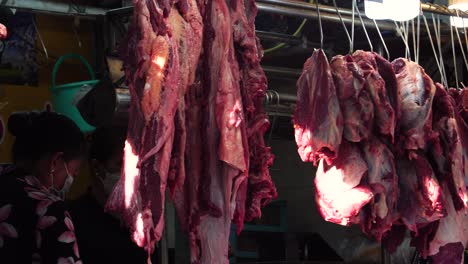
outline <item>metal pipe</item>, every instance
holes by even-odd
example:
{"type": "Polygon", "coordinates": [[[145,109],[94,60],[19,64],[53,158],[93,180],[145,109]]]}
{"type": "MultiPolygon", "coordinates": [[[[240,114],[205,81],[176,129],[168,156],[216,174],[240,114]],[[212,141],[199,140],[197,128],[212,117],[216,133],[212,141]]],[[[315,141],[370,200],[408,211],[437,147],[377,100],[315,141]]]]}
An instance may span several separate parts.
{"type": "MultiPolygon", "coordinates": [[[[310,3],[291,0],[257,0],[257,3],[265,3],[284,6],[289,7],[294,7],[312,11],[317,13],[317,9],[315,4],[310,4],[310,3]]],[[[424,12],[437,14],[441,15],[452,16],[457,16],[457,12],[455,10],[451,10],[444,6],[433,4],[425,3],[421,3],[421,10],[424,12]]],[[[320,12],[327,12],[336,14],[336,11],[334,7],[325,5],[318,5],[320,12]]],[[[339,12],[344,15],[352,15],[352,10],[350,9],[338,8],[339,12]]],[[[459,11],[459,16],[461,17],[468,18],[468,13],[459,11]]]]}
{"type": "MultiPolygon", "coordinates": [[[[258,9],[261,11],[302,18],[313,19],[318,19],[318,13],[296,7],[290,7],[279,5],[274,5],[261,2],[264,0],[258,0],[257,5],[258,9]]],[[[340,19],[336,14],[322,13],[321,15],[322,21],[325,21],[337,23],[341,23],[340,19]]],[[[379,28],[382,30],[395,31],[395,27],[392,23],[386,22],[379,23],[379,28]]],[[[374,28],[375,26],[371,20],[365,19],[363,24],[367,27],[374,28]]],[[[343,21],[348,24],[352,24],[352,18],[347,16],[343,16],[343,21]]],[[[362,22],[357,19],[355,21],[355,25],[362,26],[362,22]]]]}
{"type": "Polygon", "coordinates": [[[96,16],[105,15],[108,10],[101,8],[89,6],[68,4],[46,0],[23,0],[19,1],[15,0],[0,0],[0,6],[29,11],[51,14],[67,15],[76,16],[87,18],[93,18],[96,16]]]}
{"type": "Polygon", "coordinates": [[[278,67],[266,66],[262,66],[262,67],[265,72],[266,73],[270,75],[277,75],[290,77],[294,79],[297,79],[301,74],[301,70],[297,69],[289,68],[278,67]]]}
{"type": "Polygon", "coordinates": [[[267,94],[268,96],[264,98],[264,102],[265,104],[273,106],[279,104],[282,102],[288,102],[295,103],[297,100],[297,96],[293,94],[291,94],[279,93],[273,90],[267,90],[267,94]],[[270,97],[269,98],[269,99],[266,98],[270,97]]]}
{"type": "Polygon", "coordinates": [[[303,41],[301,38],[295,37],[291,35],[276,33],[272,32],[258,31],[257,29],[256,33],[257,37],[264,40],[281,42],[290,44],[295,45],[299,45],[303,43],[303,41]]]}

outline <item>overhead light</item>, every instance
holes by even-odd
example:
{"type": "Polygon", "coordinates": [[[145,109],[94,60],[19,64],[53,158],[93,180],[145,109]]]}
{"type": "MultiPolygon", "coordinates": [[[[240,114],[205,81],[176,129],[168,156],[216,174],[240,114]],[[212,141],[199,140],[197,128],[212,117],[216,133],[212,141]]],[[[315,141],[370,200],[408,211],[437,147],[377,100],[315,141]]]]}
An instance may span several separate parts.
{"type": "MultiPolygon", "coordinates": [[[[454,10],[452,9],[456,9],[464,12],[468,11],[468,0],[449,0],[448,3],[448,8],[454,10]]],[[[468,27],[468,19],[464,19],[459,17],[452,16],[451,19],[451,25],[459,28],[468,27]]]]}
{"type": "Polygon", "coordinates": [[[420,14],[421,7],[420,6],[420,0],[391,0],[389,1],[385,1],[385,6],[386,12],[390,19],[397,21],[407,21],[412,19],[416,17],[420,14]]]}
{"type": "Polygon", "coordinates": [[[389,2],[389,0],[366,0],[364,1],[365,9],[365,14],[368,18],[378,20],[384,19],[388,19],[389,18],[387,12],[387,10],[385,10],[385,2],[389,2]]]}
{"type": "Polygon", "coordinates": [[[468,9],[468,0],[449,0],[448,3],[448,8],[451,9],[458,9],[463,11],[468,9]]]}

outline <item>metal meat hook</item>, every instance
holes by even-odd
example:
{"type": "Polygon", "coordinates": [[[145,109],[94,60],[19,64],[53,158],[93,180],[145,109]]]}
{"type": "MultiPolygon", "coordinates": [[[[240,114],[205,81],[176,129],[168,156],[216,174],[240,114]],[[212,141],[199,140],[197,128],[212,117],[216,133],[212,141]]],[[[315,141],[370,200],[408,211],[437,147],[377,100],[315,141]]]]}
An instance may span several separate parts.
{"type": "Polygon", "coordinates": [[[439,59],[440,65],[445,82],[445,86],[448,90],[448,80],[447,76],[444,62],[443,57],[442,47],[441,42],[440,23],[440,17],[438,14],[437,19],[437,23],[434,14],[432,14],[433,23],[439,52],[439,59]]]}
{"type": "Polygon", "coordinates": [[[370,49],[373,53],[373,47],[372,42],[369,36],[364,22],[363,21],[361,14],[358,7],[356,6],[358,5],[354,5],[354,7],[356,11],[357,12],[361,23],[365,34],[369,44],[370,48],[370,49]]]}
{"type": "Polygon", "coordinates": [[[450,28],[451,42],[453,58],[454,69],[455,73],[456,84],[456,88],[459,88],[458,79],[457,61],[456,60],[455,43],[453,33],[453,27],[451,26],[450,28]]]}
{"type": "MultiPolygon", "coordinates": [[[[459,45],[461,50],[465,65],[465,66],[468,71],[468,61],[465,52],[460,36],[458,29],[455,28],[455,30],[457,37],[459,45]]],[[[466,40],[466,30],[464,26],[464,19],[462,19],[463,26],[465,37],[466,40]]],[[[456,9],[456,11],[458,19],[460,19],[458,11],[458,9],[456,9]]],[[[457,85],[458,87],[458,82],[457,85]]]]}
{"type": "Polygon", "coordinates": [[[47,49],[44,43],[43,39],[39,30],[36,24],[35,19],[34,20],[33,18],[32,23],[36,31],[42,47],[46,58],[47,63],[49,61],[49,57],[47,49]]]}
{"type": "Polygon", "coordinates": [[[318,0],[315,1],[316,7],[316,11],[317,9],[319,23],[320,35],[320,48],[323,49],[323,38],[324,40],[323,31],[321,16],[319,6],[318,0]]]}
{"type": "Polygon", "coordinates": [[[337,6],[336,1],[337,0],[333,0],[333,4],[339,17],[346,34],[349,42],[350,49],[350,53],[352,53],[352,40],[348,30],[344,22],[340,12],[337,6]]]}
{"type": "Polygon", "coordinates": [[[390,59],[390,54],[384,39],[379,27],[378,26],[378,25],[375,19],[372,19],[374,23],[376,29],[380,38],[387,55],[387,61],[388,59],[390,62],[391,57],[390,59]]]}
{"type": "Polygon", "coordinates": [[[401,29],[399,25],[398,25],[396,21],[393,21],[395,25],[397,32],[400,36],[405,45],[406,49],[405,54],[406,54],[406,58],[410,57],[410,53],[409,46],[407,42],[406,37],[404,26],[403,25],[401,29]]]}

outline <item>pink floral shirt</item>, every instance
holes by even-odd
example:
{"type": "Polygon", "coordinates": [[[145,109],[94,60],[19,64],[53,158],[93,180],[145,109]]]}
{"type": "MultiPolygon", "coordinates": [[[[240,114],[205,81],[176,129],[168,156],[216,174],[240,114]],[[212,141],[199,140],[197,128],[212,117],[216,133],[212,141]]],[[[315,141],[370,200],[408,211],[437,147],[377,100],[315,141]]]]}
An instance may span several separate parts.
{"type": "Polygon", "coordinates": [[[82,264],[75,235],[75,230],[70,215],[66,210],[64,202],[61,198],[51,193],[33,176],[24,176],[16,169],[3,169],[0,173],[0,263],[34,263],[82,264]]]}

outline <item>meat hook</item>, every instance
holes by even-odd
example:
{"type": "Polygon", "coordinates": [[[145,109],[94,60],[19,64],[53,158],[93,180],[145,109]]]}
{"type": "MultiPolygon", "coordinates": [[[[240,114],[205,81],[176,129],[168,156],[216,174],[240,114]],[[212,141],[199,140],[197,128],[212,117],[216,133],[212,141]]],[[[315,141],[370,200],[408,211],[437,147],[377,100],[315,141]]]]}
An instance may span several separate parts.
{"type": "Polygon", "coordinates": [[[444,76],[445,83],[445,87],[448,88],[448,80],[447,76],[444,62],[443,57],[442,47],[441,43],[440,24],[440,17],[438,14],[437,19],[437,23],[434,14],[432,14],[432,18],[437,42],[439,53],[439,58],[440,66],[442,70],[442,73],[444,76]]]}
{"type": "Polygon", "coordinates": [[[353,53],[354,49],[354,44],[355,22],[355,12],[356,0],[352,0],[352,31],[351,35],[352,41],[350,53],[353,53]]]}
{"type": "Polygon", "coordinates": [[[387,55],[387,60],[391,61],[390,60],[391,58],[390,59],[390,54],[384,39],[382,34],[375,19],[372,19],[374,23],[376,29],[383,45],[387,55]]]}
{"type": "Polygon", "coordinates": [[[357,6],[356,4],[355,6],[354,6],[358,15],[362,26],[367,39],[370,47],[370,49],[373,53],[373,47],[372,42],[369,36],[364,22],[363,21],[361,14],[358,7],[357,6]]]}
{"type": "Polygon", "coordinates": [[[414,18],[411,22],[412,26],[412,34],[413,40],[414,54],[415,62],[418,63],[419,63],[419,59],[420,43],[420,14],[418,14],[417,19],[417,24],[415,29],[415,23],[414,18]]]}
{"type": "Polygon", "coordinates": [[[36,24],[35,19],[32,19],[32,23],[34,27],[36,32],[37,32],[38,37],[44,52],[45,56],[46,56],[46,60],[47,62],[49,61],[49,57],[47,49],[44,43],[43,39],[39,30],[36,24]]]}
{"type": "Polygon", "coordinates": [[[335,8],[341,22],[347,36],[349,42],[350,48],[350,54],[352,51],[352,40],[348,30],[345,23],[344,22],[340,12],[337,6],[336,1],[337,0],[333,0],[333,4],[335,8]]]}
{"type": "MultiPolygon", "coordinates": [[[[268,138],[268,144],[272,143],[271,142],[273,132],[277,119],[277,115],[275,115],[271,124],[270,131],[268,138]]],[[[275,95],[277,100],[276,103],[276,113],[279,114],[278,107],[279,109],[280,103],[280,96],[278,92],[274,90],[272,90],[273,95],[275,95]]]]}
{"type": "Polygon", "coordinates": [[[404,26],[398,25],[396,21],[393,21],[395,25],[397,32],[400,36],[402,39],[404,43],[406,48],[405,53],[406,58],[408,58],[409,50],[409,46],[406,40],[406,37],[404,31],[404,26]],[[402,28],[399,27],[401,26],[402,28]]]}
{"type": "Polygon", "coordinates": [[[450,26],[450,30],[451,42],[453,58],[453,62],[455,74],[456,86],[456,88],[459,88],[458,80],[458,76],[457,63],[455,51],[455,43],[453,33],[453,28],[454,27],[450,26]]]}
{"type": "Polygon", "coordinates": [[[431,31],[428,24],[426,17],[423,14],[422,16],[430,42],[434,55],[435,60],[437,65],[438,66],[441,77],[441,83],[445,85],[445,82],[442,70],[438,57],[437,52],[435,48],[434,41],[433,42],[431,31]]]}
{"type": "MultiPolygon", "coordinates": [[[[457,37],[459,45],[461,50],[465,65],[465,66],[468,71],[468,61],[466,57],[465,51],[460,37],[459,31],[456,28],[455,30],[457,37]]],[[[466,31],[464,27],[464,23],[465,19],[462,19],[463,26],[465,33],[465,38],[466,36],[466,31]]],[[[458,19],[460,19],[458,11],[458,9],[456,9],[456,11],[458,19]]]]}
{"type": "Polygon", "coordinates": [[[323,41],[324,37],[323,34],[323,30],[320,11],[318,0],[315,1],[315,2],[318,15],[319,24],[320,34],[320,48],[323,49],[323,41]]]}

